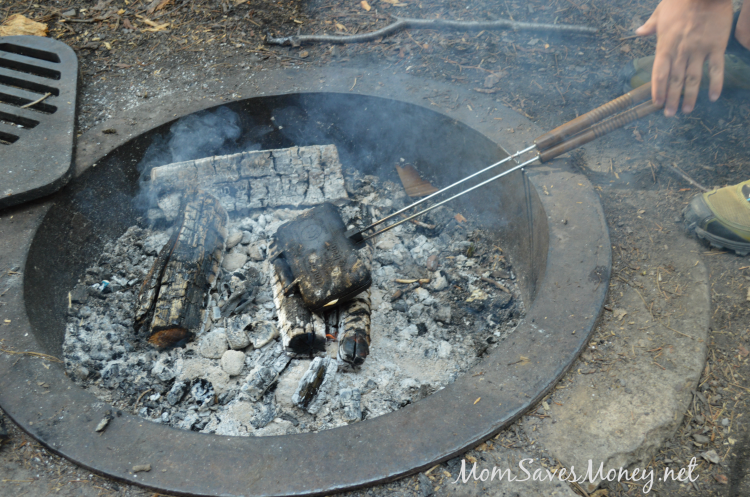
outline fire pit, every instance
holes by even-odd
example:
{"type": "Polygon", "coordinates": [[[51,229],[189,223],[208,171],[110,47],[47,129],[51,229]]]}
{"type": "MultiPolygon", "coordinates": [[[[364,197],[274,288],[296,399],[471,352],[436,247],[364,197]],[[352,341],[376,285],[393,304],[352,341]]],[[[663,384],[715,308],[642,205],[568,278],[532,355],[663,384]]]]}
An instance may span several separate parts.
{"type": "MultiPolygon", "coordinates": [[[[610,259],[608,238],[598,200],[584,180],[560,161],[524,175],[513,175],[455,203],[454,209],[467,218],[481,219],[484,227],[496,233],[513,265],[517,289],[528,311],[516,330],[473,368],[440,391],[392,413],[324,432],[268,437],[231,437],[176,430],[116,410],[70,382],[56,363],[47,369],[35,356],[0,356],[0,404],[16,422],[52,449],[96,471],[163,491],[202,495],[256,495],[321,494],[387,480],[422,469],[453,456],[491,436],[541,398],[569,366],[587,340],[600,311],[608,283],[610,259]],[[132,474],[133,465],[152,464],[152,472],[132,474]],[[104,419],[111,419],[100,435],[94,431],[104,419]],[[281,466],[296,468],[290,473],[278,470],[281,466]],[[550,195],[536,195],[543,185],[550,195]]],[[[2,226],[20,230],[15,244],[6,251],[8,263],[22,259],[27,249],[22,293],[13,287],[4,297],[13,313],[3,347],[18,351],[35,351],[60,357],[71,288],[100,255],[105,244],[116,240],[144,214],[132,204],[140,186],[137,166],[156,136],[166,134],[171,122],[166,123],[121,144],[105,156],[93,155],[95,165],[49,203],[18,208],[0,219],[2,226]]],[[[274,130],[257,139],[264,149],[331,144],[337,146],[343,164],[351,165],[364,174],[398,182],[392,167],[402,159],[417,166],[427,180],[443,185],[504,156],[504,152],[482,134],[449,117],[409,103],[364,95],[322,92],[249,98],[227,105],[243,119],[240,128],[244,134],[265,125],[274,130]],[[278,123],[281,110],[287,121],[278,123]]],[[[289,86],[282,74],[265,76],[281,93],[289,86]]],[[[506,122],[528,125],[509,111],[506,122]]],[[[84,156],[93,142],[80,146],[84,156]]]]}

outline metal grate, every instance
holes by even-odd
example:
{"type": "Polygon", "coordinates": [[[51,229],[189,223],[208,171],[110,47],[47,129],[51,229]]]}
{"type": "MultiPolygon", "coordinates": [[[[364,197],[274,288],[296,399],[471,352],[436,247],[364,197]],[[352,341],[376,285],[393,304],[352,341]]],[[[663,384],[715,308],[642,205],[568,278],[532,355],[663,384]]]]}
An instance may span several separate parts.
{"type": "Polygon", "coordinates": [[[66,183],[71,173],[76,101],[78,66],[76,55],[70,47],[58,41],[46,38],[30,36],[0,37],[0,160],[0,208],[15,204],[53,192],[66,183]]]}

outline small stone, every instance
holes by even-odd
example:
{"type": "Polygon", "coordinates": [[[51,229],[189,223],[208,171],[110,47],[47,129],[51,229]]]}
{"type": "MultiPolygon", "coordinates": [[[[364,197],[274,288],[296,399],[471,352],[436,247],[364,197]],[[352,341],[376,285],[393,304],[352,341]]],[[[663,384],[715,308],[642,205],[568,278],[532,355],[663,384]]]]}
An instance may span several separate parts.
{"type": "Polygon", "coordinates": [[[730,420],[727,418],[723,418],[721,421],[721,425],[724,427],[728,427],[730,423],[730,420]]]}
{"type": "Polygon", "coordinates": [[[693,437],[695,441],[702,444],[706,444],[710,441],[709,437],[702,435],[698,434],[694,434],[693,437]]]}
{"type": "Polygon", "coordinates": [[[226,240],[226,250],[229,250],[235,247],[239,243],[240,243],[243,237],[243,232],[237,231],[228,236],[226,240]]]}
{"type": "Polygon", "coordinates": [[[265,321],[260,323],[255,324],[249,336],[249,338],[252,343],[254,348],[258,349],[264,346],[274,340],[279,336],[279,331],[275,324],[269,321],[265,321]]]}
{"type": "Polygon", "coordinates": [[[183,381],[176,381],[171,388],[167,394],[166,398],[170,405],[174,406],[181,401],[187,391],[188,387],[187,382],[183,381]]]}
{"type": "Polygon", "coordinates": [[[232,252],[226,255],[225,256],[222,262],[222,267],[228,272],[233,272],[243,267],[247,260],[247,255],[241,252],[237,251],[236,252],[232,252]]]}
{"type": "Polygon", "coordinates": [[[702,457],[706,460],[713,464],[719,464],[721,460],[716,451],[712,449],[701,454],[702,457]]]}
{"type": "Polygon", "coordinates": [[[438,255],[434,254],[427,258],[425,266],[430,271],[436,271],[438,268],[439,264],[438,259],[438,255]]]}
{"type": "Polygon", "coordinates": [[[224,353],[228,348],[226,334],[223,328],[218,328],[206,334],[199,343],[199,352],[203,357],[215,359],[221,358],[224,353]]]}
{"type": "Polygon", "coordinates": [[[143,464],[141,465],[136,465],[132,467],[132,471],[133,473],[142,472],[150,472],[152,468],[150,464],[143,464]]]}
{"type": "Polygon", "coordinates": [[[244,314],[239,316],[235,316],[227,319],[226,337],[229,347],[234,350],[240,350],[246,348],[251,342],[246,330],[252,323],[252,318],[248,315],[244,314]]]}
{"type": "Polygon", "coordinates": [[[696,415],[694,418],[694,420],[697,424],[702,425],[704,422],[704,417],[701,415],[696,415]]]}
{"type": "Polygon", "coordinates": [[[239,375],[244,367],[245,355],[243,352],[236,350],[228,350],[221,356],[221,367],[230,377],[239,375]]]}
{"type": "Polygon", "coordinates": [[[253,234],[247,231],[242,231],[242,238],[240,243],[243,245],[246,245],[252,242],[253,234]]]}
{"type": "Polygon", "coordinates": [[[435,316],[435,320],[441,323],[446,324],[450,324],[452,315],[450,305],[444,305],[440,306],[435,316]]]}
{"type": "Polygon", "coordinates": [[[258,262],[263,261],[265,257],[261,249],[258,245],[249,245],[246,250],[247,254],[252,261],[258,262]]]}

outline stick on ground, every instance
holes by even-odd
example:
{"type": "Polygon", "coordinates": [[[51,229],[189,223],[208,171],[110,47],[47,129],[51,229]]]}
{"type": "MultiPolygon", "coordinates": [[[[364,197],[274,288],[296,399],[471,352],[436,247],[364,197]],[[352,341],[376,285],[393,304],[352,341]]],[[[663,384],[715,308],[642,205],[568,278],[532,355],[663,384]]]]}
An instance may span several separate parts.
{"type": "Polygon", "coordinates": [[[501,29],[551,31],[561,31],[585,34],[594,34],[598,32],[597,28],[575,25],[531,23],[513,21],[504,19],[491,21],[460,21],[440,19],[419,19],[394,17],[395,22],[381,29],[372,32],[359,35],[301,35],[285,37],[273,37],[269,34],[266,39],[266,43],[270,45],[286,45],[297,46],[307,43],[326,43],[339,44],[367,42],[396,33],[405,29],[434,29],[464,31],[496,30],[501,29]]]}

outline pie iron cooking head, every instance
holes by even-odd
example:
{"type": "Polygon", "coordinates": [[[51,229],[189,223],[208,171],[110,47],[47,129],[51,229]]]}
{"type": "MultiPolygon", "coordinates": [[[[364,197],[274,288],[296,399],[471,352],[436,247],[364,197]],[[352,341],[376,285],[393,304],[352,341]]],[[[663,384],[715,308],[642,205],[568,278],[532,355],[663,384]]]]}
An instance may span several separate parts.
{"type": "Polygon", "coordinates": [[[285,291],[287,295],[297,287],[305,304],[311,311],[316,312],[347,301],[371,286],[371,274],[365,263],[359,255],[356,244],[345,235],[346,227],[335,204],[326,202],[308,211],[279,227],[274,244],[272,259],[279,273],[283,276],[285,291]]]}

